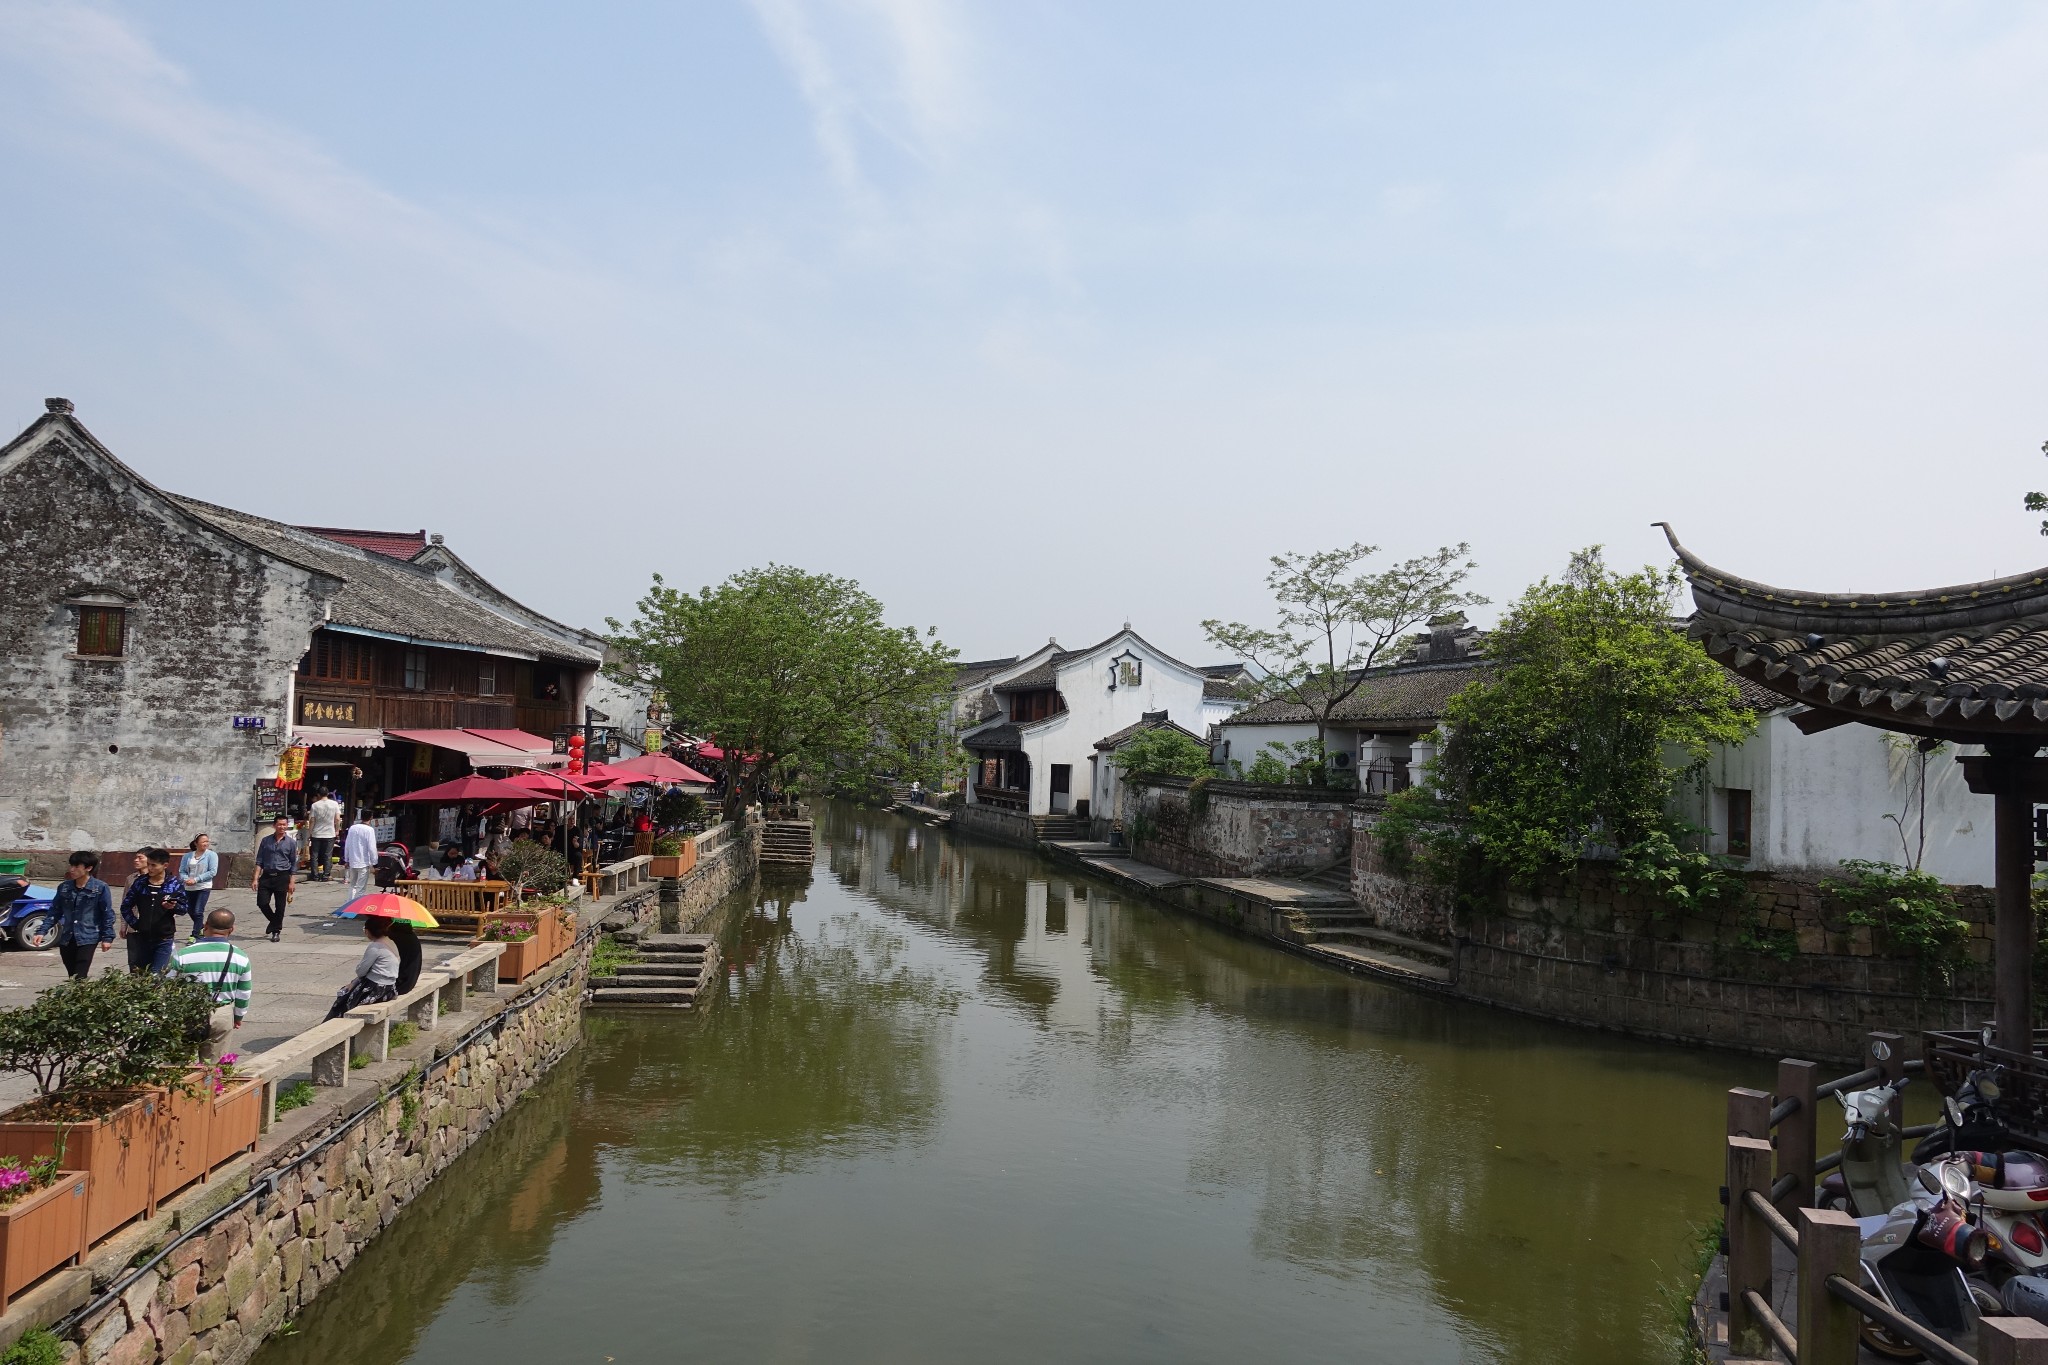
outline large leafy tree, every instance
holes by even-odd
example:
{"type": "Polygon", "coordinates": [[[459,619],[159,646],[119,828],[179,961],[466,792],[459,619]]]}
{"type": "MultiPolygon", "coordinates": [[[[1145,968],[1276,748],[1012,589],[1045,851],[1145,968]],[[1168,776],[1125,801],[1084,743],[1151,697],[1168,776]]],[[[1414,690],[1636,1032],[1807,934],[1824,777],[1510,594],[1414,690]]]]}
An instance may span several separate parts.
{"type": "Polygon", "coordinates": [[[1702,770],[1714,745],[1739,743],[1756,724],[1727,672],[1672,620],[1682,580],[1675,568],[1616,573],[1595,547],[1575,554],[1564,577],[1535,584],[1509,609],[1487,640],[1488,673],[1451,698],[1445,716],[1446,744],[1431,773],[1434,795],[1483,864],[1522,882],[1565,869],[1589,854],[1608,849],[1645,878],[1676,878],[1678,828],[1667,811],[1674,784],[1702,770]]]}
{"type": "Polygon", "coordinates": [[[625,663],[620,670],[657,684],[680,724],[693,732],[711,734],[726,751],[727,814],[743,808],[766,776],[802,787],[865,790],[885,780],[935,780],[957,766],[957,749],[943,728],[955,654],[929,631],[887,625],[881,603],[851,580],[770,564],[693,593],[670,587],[657,575],[630,623],[608,622],[625,663]]]}
{"type": "Polygon", "coordinates": [[[1162,726],[1142,731],[1114,751],[1110,761],[1119,769],[1127,773],[1146,773],[1195,778],[1211,774],[1214,770],[1209,748],[1180,729],[1162,726]]]}
{"type": "Polygon", "coordinates": [[[1331,551],[1274,555],[1266,581],[1275,599],[1279,625],[1271,628],[1207,619],[1202,626],[1212,643],[1255,666],[1263,676],[1246,688],[1256,700],[1278,699],[1305,708],[1315,721],[1320,749],[1336,711],[1364,682],[1364,670],[1382,661],[1390,646],[1432,618],[1488,601],[1464,587],[1475,566],[1464,543],[1370,572],[1361,567],[1379,548],[1356,543],[1331,551]]]}

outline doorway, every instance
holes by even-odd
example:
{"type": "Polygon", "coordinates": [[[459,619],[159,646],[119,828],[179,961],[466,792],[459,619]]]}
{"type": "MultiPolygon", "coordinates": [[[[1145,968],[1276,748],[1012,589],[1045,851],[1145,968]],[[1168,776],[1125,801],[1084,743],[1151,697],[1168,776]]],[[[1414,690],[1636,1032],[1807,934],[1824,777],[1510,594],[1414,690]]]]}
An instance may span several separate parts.
{"type": "Polygon", "coordinates": [[[1051,793],[1050,808],[1053,813],[1065,813],[1069,810],[1072,766],[1068,764],[1053,764],[1050,768],[1050,781],[1051,793]]]}

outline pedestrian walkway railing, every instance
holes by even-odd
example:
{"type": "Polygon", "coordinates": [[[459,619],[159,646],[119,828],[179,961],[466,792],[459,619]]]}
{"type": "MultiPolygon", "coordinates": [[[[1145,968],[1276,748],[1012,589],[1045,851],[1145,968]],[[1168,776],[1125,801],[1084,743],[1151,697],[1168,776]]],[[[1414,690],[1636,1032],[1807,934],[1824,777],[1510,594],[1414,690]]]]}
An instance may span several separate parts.
{"type": "MultiPolygon", "coordinates": [[[[1840,1153],[1818,1156],[1819,1101],[1869,1085],[1897,1082],[1925,1068],[1921,1060],[1906,1060],[1900,1035],[1873,1031],[1865,1040],[1866,1068],[1816,1085],[1817,1063],[1788,1059],[1779,1062],[1776,1095],[1743,1087],[1729,1090],[1727,1100],[1725,1232],[1722,1244],[1728,1284],[1720,1306],[1726,1312],[1731,1365],[1772,1345],[1795,1365],[1855,1365],[1866,1321],[1916,1346],[1938,1365],[2048,1365],[2048,1325],[2025,1317],[1984,1317],[1973,1356],[1868,1293],[1861,1280],[1859,1227],[1848,1213],[1814,1207],[1817,1179],[1840,1164],[1840,1153]],[[1790,1296],[1797,1330],[1774,1309],[1772,1295],[1774,1243],[1793,1253],[1796,1268],[1790,1296]]],[[[1926,1135],[1938,1124],[1903,1129],[1906,1140],[1926,1135]]]]}

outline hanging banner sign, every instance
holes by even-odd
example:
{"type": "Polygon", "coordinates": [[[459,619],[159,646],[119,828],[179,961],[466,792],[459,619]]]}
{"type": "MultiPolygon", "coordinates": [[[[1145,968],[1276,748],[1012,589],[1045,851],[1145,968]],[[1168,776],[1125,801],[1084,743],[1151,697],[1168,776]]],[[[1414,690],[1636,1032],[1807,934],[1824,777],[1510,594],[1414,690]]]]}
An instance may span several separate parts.
{"type": "Polygon", "coordinates": [[[429,745],[415,743],[410,771],[415,776],[430,776],[433,771],[433,750],[429,745]]]}
{"type": "Polygon", "coordinates": [[[275,787],[280,790],[300,790],[303,785],[309,751],[306,747],[294,746],[281,751],[275,787]]]}
{"type": "Polygon", "coordinates": [[[645,753],[660,753],[662,746],[663,731],[659,728],[651,727],[643,732],[641,747],[645,753]]]}

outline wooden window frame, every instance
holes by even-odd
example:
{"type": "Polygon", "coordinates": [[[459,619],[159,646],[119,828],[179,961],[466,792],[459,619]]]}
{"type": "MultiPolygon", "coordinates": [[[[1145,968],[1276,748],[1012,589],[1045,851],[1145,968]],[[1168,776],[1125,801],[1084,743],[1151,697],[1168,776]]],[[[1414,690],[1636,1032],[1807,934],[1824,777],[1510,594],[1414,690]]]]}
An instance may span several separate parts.
{"type": "Polygon", "coordinates": [[[127,629],[127,607],[109,604],[82,604],[77,607],[78,617],[75,650],[78,657],[96,659],[119,659],[125,657],[127,629]],[[105,646],[107,618],[112,620],[115,637],[113,649],[95,646],[105,646]]]}
{"type": "Polygon", "coordinates": [[[1753,856],[1754,840],[1754,813],[1753,790],[1729,788],[1725,790],[1724,803],[1726,822],[1725,845],[1728,856],[1747,859],[1753,856]]]}
{"type": "Polygon", "coordinates": [[[417,692],[429,691],[431,668],[427,650],[408,648],[404,653],[402,661],[402,690],[417,692]]]}

